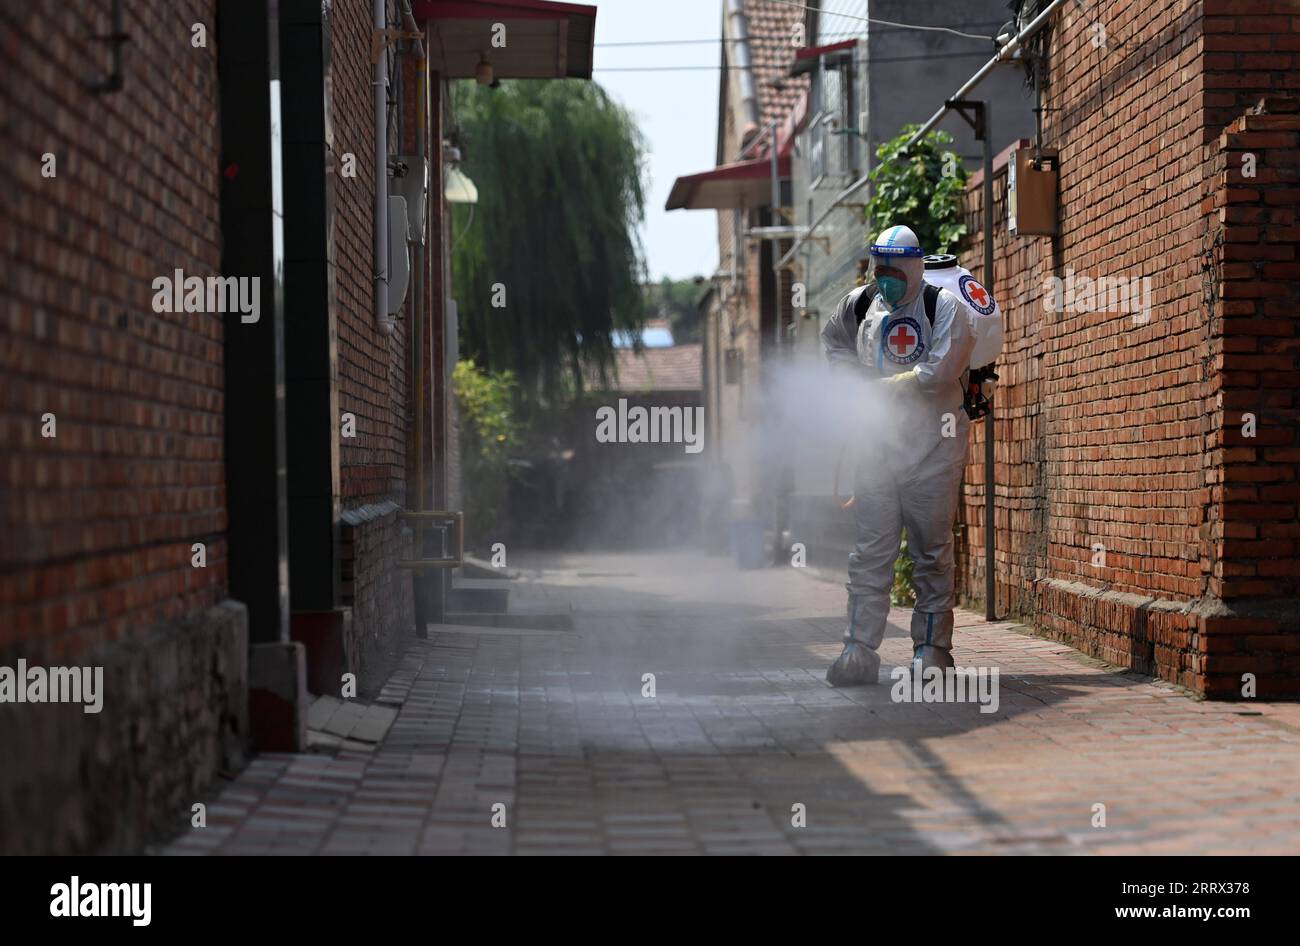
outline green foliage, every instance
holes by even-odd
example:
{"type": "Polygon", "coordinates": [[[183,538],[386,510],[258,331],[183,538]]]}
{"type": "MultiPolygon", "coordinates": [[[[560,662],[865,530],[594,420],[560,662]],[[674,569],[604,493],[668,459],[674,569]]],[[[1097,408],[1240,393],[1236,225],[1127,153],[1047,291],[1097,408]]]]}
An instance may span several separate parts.
{"type": "Polygon", "coordinates": [[[890,594],[891,604],[898,607],[911,607],[915,605],[916,597],[916,591],[912,581],[913,563],[908,550],[906,530],[903,529],[899,555],[894,564],[894,579],[890,594]]]}
{"type": "Polygon", "coordinates": [[[476,451],[482,459],[494,462],[504,458],[514,441],[516,434],[511,397],[517,384],[511,371],[492,373],[481,370],[470,360],[459,360],[453,372],[453,386],[457,396],[464,429],[474,438],[476,451]]]}
{"type": "Polygon", "coordinates": [[[697,302],[703,290],[692,280],[672,280],[665,276],[659,284],[647,287],[648,300],[652,311],[668,317],[676,345],[701,342],[701,330],[700,313],[697,302]]]}
{"type": "Polygon", "coordinates": [[[960,207],[968,175],[959,158],[946,147],[953,140],[951,135],[940,130],[931,131],[908,151],[903,147],[919,126],[909,125],[904,127],[899,135],[879,147],[876,152],[880,162],[871,172],[871,190],[865,212],[870,240],[891,225],[906,225],[916,233],[923,249],[928,253],[950,253],[967,231],[960,207]]]}
{"type": "Polygon", "coordinates": [[[475,182],[480,199],[473,208],[455,205],[454,282],[461,318],[461,351],[489,371],[511,370],[518,382],[524,409],[540,398],[553,402],[582,389],[584,369],[603,374],[614,364],[613,331],[641,329],[646,316],[642,289],[644,262],[637,229],[644,216],[644,143],[629,114],[592,82],[504,80],[496,90],[460,81],[452,91],[458,137],[464,156],[462,170],[475,182]],[[494,285],[505,286],[506,307],[492,307],[494,285]]]}
{"type": "Polygon", "coordinates": [[[504,512],[508,472],[509,453],[516,443],[518,432],[513,406],[517,380],[510,371],[491,373],[481,370],[472,361],[460,360],[454,369],[452,379],[460,414],[462,474],[467,487],[467,527],[475,537],[482,537],[496,526],[504,512]]]}

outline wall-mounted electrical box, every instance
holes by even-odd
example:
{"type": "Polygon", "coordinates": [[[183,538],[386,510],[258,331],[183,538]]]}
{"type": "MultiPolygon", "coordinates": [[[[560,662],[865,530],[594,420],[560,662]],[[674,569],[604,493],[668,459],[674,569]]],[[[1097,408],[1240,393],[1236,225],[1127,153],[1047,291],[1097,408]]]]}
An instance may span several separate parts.
{"type": "Polygon", "coordinates": [[[406,167],[406,172],[392,181],[392,189],[394,193],[404,198],[407,204],[409,226],[405,238],[408,242],[424,244],[424,231],[425,203],[429,185],[429,162],[421,156],[409,155],[401,155],[395,159],[406,167]]]}
{"type": "Polygon", "coordinates": [[[1008,229],[1011,234],[1021,236],[1057,235],[1059,231],[1058,190],[1058,154],[1056,149],[1036,149],[1031,146],[1021,146],[1014,151],[1008,163],[1008,189],[1007,193],[1008,229]]]}
{"type": "Polygon", "coordinates": [[[400,309],[406,296],[410,273],[410,255],[407,240],[408,227],[407,204],[403,197],[390,195],[388,199],[389,234],[388,301],[389,314],[394,316],[400,309]]]}

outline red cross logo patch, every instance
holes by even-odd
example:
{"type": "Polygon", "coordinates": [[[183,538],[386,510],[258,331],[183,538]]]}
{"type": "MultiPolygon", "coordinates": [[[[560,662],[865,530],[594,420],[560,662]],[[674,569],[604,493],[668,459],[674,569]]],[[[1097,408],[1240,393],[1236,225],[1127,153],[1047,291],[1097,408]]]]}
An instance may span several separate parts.
{"type": "Polygon", "coordinates": [[[990,293],[972,276],[964,275],[959,279],[959,290],[966,302],[976,311],[982,315],[989,315],[993,313],[996,304],[990,293]]]}
{"type": "Polygon", "coordinates": [[[883,352],[888,359],[899,364],[911,364],[918,360],[924,349],[920,327],[916,321],[908,316],[889,321],[884,329],[883,342],[883,352]]]}

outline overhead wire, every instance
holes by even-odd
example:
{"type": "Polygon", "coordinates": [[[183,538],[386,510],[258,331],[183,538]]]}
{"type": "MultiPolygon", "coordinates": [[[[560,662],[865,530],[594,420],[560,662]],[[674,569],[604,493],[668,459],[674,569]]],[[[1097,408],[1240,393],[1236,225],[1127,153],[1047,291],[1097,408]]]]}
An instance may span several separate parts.
{"type": "Polygon", "coordinates": [[[828,16],[833,16],[902,29],[943,32],[963,37],[991,42],[995,42],[995,37],[963,32],[949,27],[903,23],[836,11],[825,10],[792,0],[765,0],[768,2],[801,9],[828,16]]]}
{"type": "MultiPolygon", "coordinates": [[[[697,38],[650,40],[598,42],[593,44],[595,48],[610,47],[625,47],[702,44],[752,42],[754,37],[747,39],[720,37],[712,38],[697,38]]],[[[860,30],[844,30],[820,33],[819,40],[840,38],[865,38],[860,30]]],[[[985,26],[997,27],[1002,23],[990,21],[981,21],[961,24],[957,25],[970,27],[985,26]]]]}
{"type": "MultiPolygon", "coordinates": [[[[593,66],[593,71],[614,72],[662,71],[675,71],[730,70],[740,68],[721,64],[711,65],[655,66],[617,67],[593,66]]],[[[933,59],[933,55],[919,55],[917,56],[873,57],[860,59],[860,64],[928,61],[933,59]]],[[[987,54],[978,52],[949,54],[946,58],[987,58],[987,54]]]]}

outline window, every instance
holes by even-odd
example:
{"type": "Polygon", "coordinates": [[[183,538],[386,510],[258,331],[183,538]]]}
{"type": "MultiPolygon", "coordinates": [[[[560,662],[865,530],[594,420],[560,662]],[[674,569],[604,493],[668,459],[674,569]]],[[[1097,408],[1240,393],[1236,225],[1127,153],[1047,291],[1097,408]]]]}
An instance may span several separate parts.
{"type": "Polygon", "coordinates": [[[822,55],[813,82],[812,101],[814,116],[810,124],[810,168],[814,187],[826,184],[840,186],[857,176],[857,116],[853,82],[852,49],[822,55]]]}

